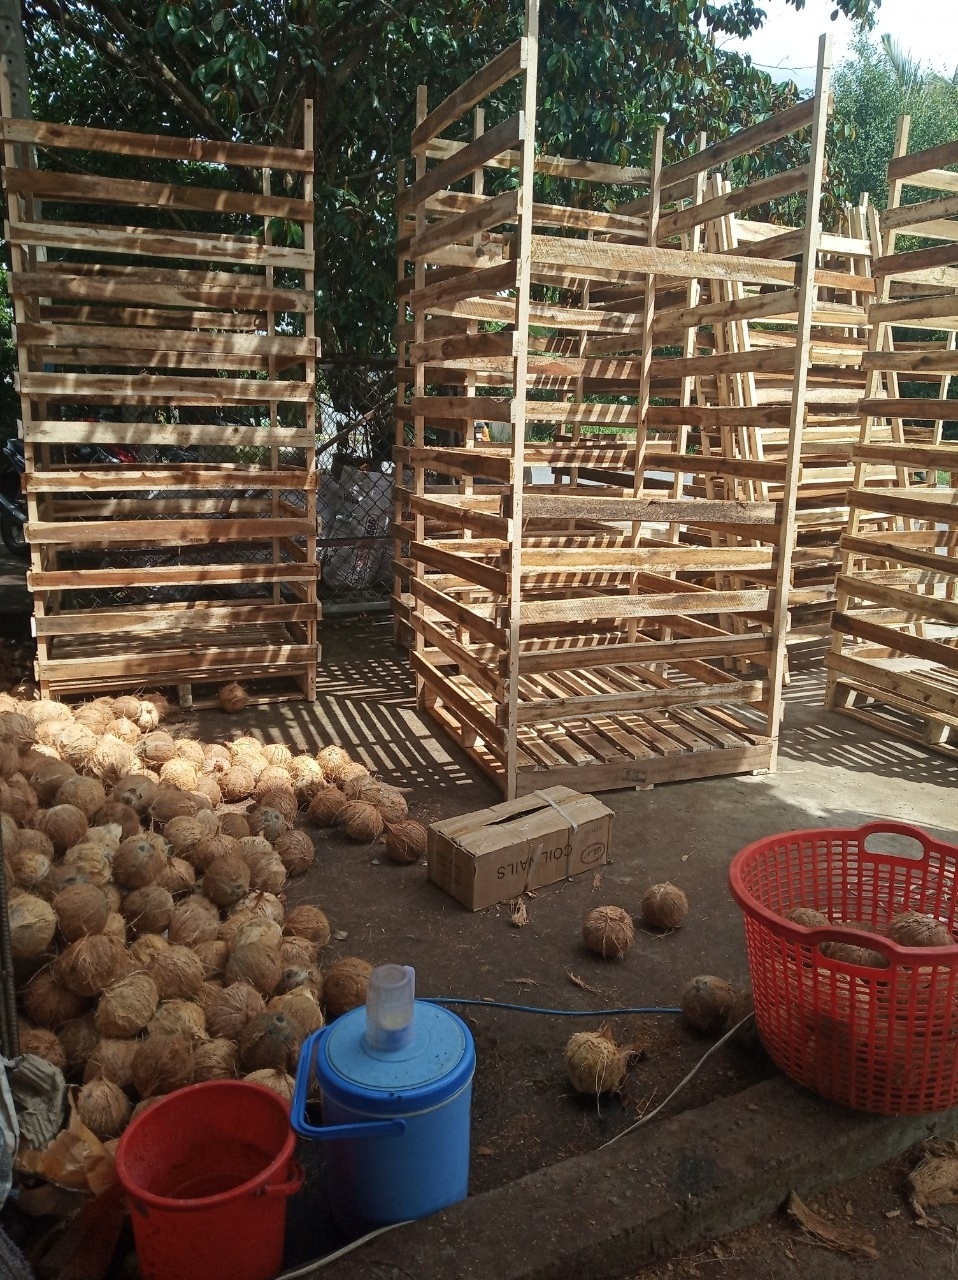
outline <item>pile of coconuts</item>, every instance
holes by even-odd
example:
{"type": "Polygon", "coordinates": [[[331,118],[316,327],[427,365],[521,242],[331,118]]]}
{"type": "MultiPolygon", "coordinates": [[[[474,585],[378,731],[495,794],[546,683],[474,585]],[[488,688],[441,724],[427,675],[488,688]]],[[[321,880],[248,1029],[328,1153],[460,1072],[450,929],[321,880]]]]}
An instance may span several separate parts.
{"type": "Polygon", "coordinates": [[[300,1047],[306,1035],[365,1000],[370,964],[357,956],[321,964],[331,931],[325,912],[310,904],[287,911],[283,886],[313,862],[313,840],[296,822],[314,823],[309,810],[316,798],[336,791],[355,832],[357,804],[371,840],[384,833],[404,862],[409,846],[425,847],[425,831],[408,818],[403,793],[376,781],[338,747],[303,756],[249,736],[211,745],[159,728],[168,708],[163,696],[98,698],[74,709],[52,700],[21,701],[0,693],[0,832],[8,897],[9,933],[17,982],[21,1051],[49,1059],[76,1088],[75,1104],[81,1120],[104,1142],[117,1138],[139,1106],[185,1084],[217,1078],[253,1078],[289,1098],[300,1047]]]}

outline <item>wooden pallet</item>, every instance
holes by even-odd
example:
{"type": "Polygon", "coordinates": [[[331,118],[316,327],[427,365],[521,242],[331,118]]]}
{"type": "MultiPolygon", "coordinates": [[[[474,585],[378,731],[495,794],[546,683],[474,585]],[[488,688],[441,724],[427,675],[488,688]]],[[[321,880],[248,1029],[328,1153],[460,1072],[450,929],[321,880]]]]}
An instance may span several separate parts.
{"type": "MultiPolygon", "coordinates": [[[[447,725],[511,795],[556,773],[569,785],[605,788],[773,766],[781,709],[792,535],[805,408],[805,370],[816,286],[825,282],[816,266],[828,61],[823,45],[817,97],[787,113],[666,167],[661,130],[654,139],[649,170],[535,155],[536,9],[530,4],[524,38],[432,111],[420,90],[410,166],[398,196],[400,305],[395,500],[397,625],[411,635],[420,704],[447,725]],[[710,175],[729,161],[812,126],[808,162],[775,178],[776,191],[805,192],[811,219],[776,256],[709,250],[696,230],[715,210],[701,203],[710,175]],[[793,392],[786,403],[744,408],[711,401],[697,389],[712,384],[729,357],[713,347],[711,328],[743,309],[792,318],[798,336],[789,352],[756,352],[757,366],[789,370],[793,392]],[[791,441],[781,459],[743,457],[735,432],[746,423],[781,427],[791,441]],[[465,114],[515,78],[523,112],[494,124],[465,114]],[[516,185],[499,195],[484,194],[487,170],[512,169],[516,185]],[[536,171],[554,178],[555,204],[533,198],[536,171]],[[775,500],[755,495],[759,480],[778,485],[775,500]],[[732,280],[742,295],[726,299],[718,286],[732,280]],[[560,204],[563,177],[576,183],[560,204]]],[[[767,196],[768,184],[722,196],[723,208],[747,208],[767,196]]]]}
{"type": "Polygon", "coordinates": [[[842,559],[828,668],[826,705],[900,737],[954,757],[958,707],[958,444],[942,439],[943,423],[955,418],[954,401],[948,399],[949,380],[958,372],[958,228],[954,196],[958,141],[908,155],[908,118],[901,120],[889,172],[889,207],[878,219],[882,253],[875,266],[878,297],[871,311],[872,336],[862,364],[869,376],[861,416],[847,530],[841,541],[842,559]],[[891,471],[896,483],[877,487],[873,478],[891,471]],[[918,395],[903,396],[903,382],[917,384],[918,395]],[[898,236],[908,235],[908,249],[896,252],[898,236]],[[914,339],[922,331],[930,336],[925,343],[914,339]]]}
{"type": "Polygon", "coordinates": [[[185,691],[198,679],[252,682],[289,676],[297,696],[314,698],[318,624],[316,542],[315,382],[312,108],[305,106],[303,148],[269,148],[12,120],[5,99],[2,137],[12,265],[9,284],[15,312],[30,557],[39,685],[44,694],[162,683],[185,691]],[[82,449],[111,444],[135,452],[133,464],[84,462],[82,449]],[[87,155],[89,172],[56,172],[63,148],[87,155]],[[94,175],[117,158],[141,176],[118,179],[94,175]],[[296,248],[274,243],[275,226],[298,228],[296,248]],[[215,187],[222,170],[241,173],[240,191],[215,187]],[[170,449],[188,450],[190,461],[163,461],[170,449]]]}

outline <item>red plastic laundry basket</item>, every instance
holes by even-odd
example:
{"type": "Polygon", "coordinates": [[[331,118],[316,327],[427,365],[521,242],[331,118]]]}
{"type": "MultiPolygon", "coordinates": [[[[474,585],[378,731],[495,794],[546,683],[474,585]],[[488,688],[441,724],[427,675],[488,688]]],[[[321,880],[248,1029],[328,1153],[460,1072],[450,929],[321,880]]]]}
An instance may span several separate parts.
{"type": "Polygon", "coordinates": [[[883,1114],[921,1114],[958,1105],[958,946],[904,948],[863,928],[833,927],[844,921],[883,929],[894,914],[910,909],[931,915],[955,932],[958,912],[958,847],[937,841],[920,829],[902,823],[876,822],[859,828],[792,831],[757,840],[737,854],[730,867],[730,890],[743,911],[757,1025],[766,1050],[786,1075],[826,1097],[857,1109],[883,1114]],[[822,954],[821,944],[838,940],[871,949],[887,959],[887,967],[856,964],[822,954]],[[781,917],[799,905],[822,912],[834,926],[806,929],[781,917]]]}

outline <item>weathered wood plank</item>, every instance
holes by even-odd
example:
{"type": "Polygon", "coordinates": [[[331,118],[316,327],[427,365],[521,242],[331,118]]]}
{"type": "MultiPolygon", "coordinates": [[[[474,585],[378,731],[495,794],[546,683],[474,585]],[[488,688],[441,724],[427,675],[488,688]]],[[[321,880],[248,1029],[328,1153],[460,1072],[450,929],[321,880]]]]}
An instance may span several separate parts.
{"type": "Polygon", "coordinates": [[[600,497],[527,494],[524,503],[524,516],[531,518],[548,518],[562,520],[589,519],[609,521],[630,521],[703,524],[731,523],[745,525],[773,525],[779,519],[780,505],[773,502],[752,502],[744,500],[697,499],[654,497],[600,497]]]}
{"type": "Polygon", "coordinates": [[[771,596],[770,591],[757,589],[736,591],[705,590],[698,592],[672,592],[632,595],[621,594],[559,600],[526,600],[520,604],[520,626],[524,628],[548,622],[574,622],[602,618],[667,617],[673,615],[689,615],[735,613],[758,613],[767,610],[771,596]]]}
{"type": "Polygon", "coordinates": [[[264,541],[286,536],[293,537],[315,536],[315,525],[307,519],[272,518],[264,517],[259,519],[102,521],[89,524],[82,522],[30,521],[25,528],[28,541],[52,545],[74,545],[123,543],[180,545],[245,541],[264,541]]]}
{"type": "Polygon", "coordinates": [[[175,403],[214,407],[229,403],[260,404],[270,402],[304,402],[312,398],[313,388],[306,381],[277,381],[254,378],[245,379],[225,378],[142,376],[100,374],[28,373],[15,376],[21,394],[38,397],[89,399],[112,404],[142,404],[175,403]]]}
{"type": "Polygon", "coordinates": [[[181,425],[50,420],[29,420],[24,426],[24,440],[29,443],[58,443],[62,444],[111,443],[130,445],[194,445],[288,447],[315,448],[315,432],[294,428],[241,427],[219,423],[181,425]]]}
{"type": "Polygon", "coordinates": [[[468,79],[425,117],[413,130],[410,147],[414,152],[437,136],[479,102],[507,82],[520,74],[528,66],[528,39],[523,37],[508,47],[468,79]]]}
{"type": "Polygon", "coordinates": [[[519,146],[525,135],[525,122],[521,111],[484,133],[479,138],[456,151],[401,192],[395,202],[396,211],[401,214],[416,208],[429,196],[466,177],[486,164],[492,158],[519,146]]]}

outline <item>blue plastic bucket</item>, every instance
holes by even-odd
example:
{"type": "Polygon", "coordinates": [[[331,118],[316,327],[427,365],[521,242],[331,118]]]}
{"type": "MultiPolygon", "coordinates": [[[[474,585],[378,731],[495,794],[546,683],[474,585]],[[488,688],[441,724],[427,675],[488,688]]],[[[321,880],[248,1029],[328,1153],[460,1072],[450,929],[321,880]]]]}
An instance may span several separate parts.
{"type": "Polygon", "coordinates": [[[401,1051],[374,1053],[363,1043],[367,1010],[358,1007],[308,1038],[301,1052],[291,1113],[293,1127],[300,1136],[328,1141],[327,1178],[330,1208],[339,1226],[354,1236],[383,1225],[427,1216],[466,1197],[468,1190],[471,1092],[476,1053],[469,1030],[457,1016],[438,1006],[416,1000],[413,1041],[401,1051]],[[324,1124],[312,1125],[306,1116],[306,1106],[315,1081],[320,1090],[324,1124]]]}

